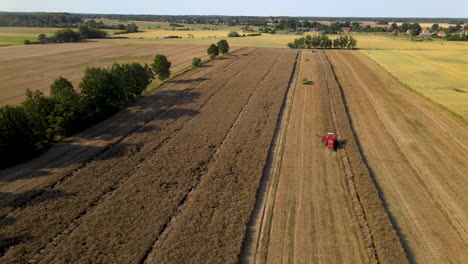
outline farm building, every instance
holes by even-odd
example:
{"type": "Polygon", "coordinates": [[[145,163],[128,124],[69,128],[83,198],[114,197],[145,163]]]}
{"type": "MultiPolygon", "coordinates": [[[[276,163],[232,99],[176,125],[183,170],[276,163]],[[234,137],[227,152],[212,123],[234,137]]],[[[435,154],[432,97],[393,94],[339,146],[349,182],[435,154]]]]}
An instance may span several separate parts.
{"type": "Polygon", "coordinates": [[[249,31],[254,31],[253,27],[246,27],[246,30],[249,31]]]}
{"type": "Polygon", "coordinates": [[[342,27],[341,30],[342,31],[345,33],[348,33],[351,29],[351,27],[342,27]]]}
{"type": "Polygon", "coordinates": [[[432,36],[432,33],[428,30],[424,30],[418,35],[421,37],[428,37],[432,36]]]}
{"type": "Polygon", "coordinates": [[[440,31],[436,34],[440,37],[446,37],[446,33],[444,31],[440,31]]]}
{"type": "Polygon", "coordinates": [[[468,30],[464,29],[460,31],[459,34],[461,35],[468,34],[468,30]]]}
{"type": "Polygon", "coordinates": [[[311,27],[310,30],[312,32],[318,32],[319,30],[319,28],[317,27],[311,27]]]}
{"type": "Polygon", "coordinates": [[[413,29],[409,29],[405,32],[409,35],[411,35],[413,33],[413,29]]]}

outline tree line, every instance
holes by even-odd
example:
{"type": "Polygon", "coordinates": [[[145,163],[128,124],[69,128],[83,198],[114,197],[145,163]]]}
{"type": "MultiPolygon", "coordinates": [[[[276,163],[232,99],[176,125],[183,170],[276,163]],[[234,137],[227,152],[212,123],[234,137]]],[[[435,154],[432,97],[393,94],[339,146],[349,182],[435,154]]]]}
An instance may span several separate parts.
{"type": "Polygon", "coordinates": [[[0,106],[0,167],[3,168],[29,158],[45,150],[52,144],[57,141],[92,125],[108,117],[129,104],[140,96],[156,75],[162,80],[169,78],[171,64],[164,55],[157,55],[150,66],[136,63],[128,64],[115,64],[109,68],[90,67],[85,70],[84,76],[79,84],[79,92],[75,89],[70,81],[62,77],[57,77],[50,87],[50,93],[47,97],[43,92],[27,90],[25,100],[18,106],[0,106]]]}
{"type": "MultiPolygon", "coordinates": [[[[377,17],[295,17],[273,16],[267,17],[245,16],[232,16],[210,15],[199,16],[197,15],[130,15],[108,14],[80,14],[58,13],[22,13],[0,12],[0,26],[15,26],[38,27],[76,27],[87,19],[113,19],[123,21],[148,21],[176,23],[226,25],[232,26],[241,25],[266,26],[267,24],[275,21],[292,20],[301,22],[318,21],[331,21],[335,23],[341,21],[355,22],[362,21],[374,21],[381,25],[385,25],[392,22],[425,23],[430,22],[439,23],[463,24],[468,22],[468,18],[419,18],[377,17]]],[[[116,26],[106,25],[104,29],[116,29],[116,26]]],[[[387,27],[376,27],[376,30],[382,30],[387,27]]],[[[369,30],[366,25],[364,30],[369,30]]],[[[339,22],[343,24],[348,22],[339,22]]],[[[289,26],[286,28],[295,28],[289,26]]]]}
{"type": "Polygon", "coordinates": [[[352,49],[356,48],[357,44],[357,40],[351,36],[346,35],[332,40],[328,36],[324,35],[320,36],[312,36],[308,35],[305,37],[299,38],[294,40],[294,41],[287,44],[288,48],[300,49],[323,48],[321,49],[330,48],[340,49],[345,48],[352,49]]]}

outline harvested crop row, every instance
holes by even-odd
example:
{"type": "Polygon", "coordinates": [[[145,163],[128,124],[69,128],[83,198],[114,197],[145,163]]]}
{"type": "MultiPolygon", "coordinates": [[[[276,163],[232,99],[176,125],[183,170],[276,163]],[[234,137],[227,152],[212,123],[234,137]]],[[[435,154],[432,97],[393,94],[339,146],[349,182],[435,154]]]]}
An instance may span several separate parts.
{"type": "Polygon", "coordinates": [[[376,252],[377,261],[381,263],[408,263],[407,259],[399,238],[391,222],[388,214],[383,204],[368,168],[362,157],[360,150],[356,142],[354,131],[352,129],[342,92],[332,67],[328,59],[324,59],[323,65],[328,82],[328,87],[333,97],[334,106],[333,106],[336,116],[337,130],[341,131],[339,137],[346,139],[346,145],[345,150],[350,164],[353,177],[352,179],[356,188],[358,200],[363,209],[364,217],[369,227],[372,239],[371,243],[376,252]]]}
{"type": "Polygon", "coordinates": [[[252,263],[344,263],[368,263],[362,236],[359,231],[359,227],[353,216],[353,205],[346,188],[346,176],[339,157],[341,151],[335,152],[327,149],[316,135],[334,131],[332,126],[328,91],[321,64],[318,55],[307,51],[302,51],[300,64],[297,72],[294,95],[291,106],[291,114],[285,121],[288,130],[284,137],[284,149],[279,152],[281,163],[270,177],[268,189],[264,205],[262,224],[257,225],[260,231],[256,242],[252,244],[246,253],[250,253],[252,263]],[[302,78],[307,78],[309,82],[304,84],[302,78]]]}
{"type": "MultiPolygon", "coordinates": [[[[100,156],[75,172],[64,176],[51,177],[51,187],[45,192],[27,203],[28,206],[9,215],[8,219],[15,219],[14,224],[5,226],[1,231],[5,237],[37,237],[38,239],[25,239],[18,244],[8,249],[4,258],[13,261],[26,261],[30,258],[40,249],[46,247],[48,241],[54,239],[52,246],[57,243],[78,224],[76,220],[89,213],[89,209],[98,205],[104,194],[109,195],[124,182],[133,175],[136,166],[150,156],[187,124],[219,90],[221,85],[229,78],[243,70],[245,66],[255,60],[256,56],[249,56],[242,60],[232,59],[221,63],[228,67],[219,69],[206,67],[177,79],[172,83],[167,85],[175,90],[166,89],[144,99],[139,110],[146,113],[143,117],[149,120],[143,127],[134,129],[132,134],[106,151],[100,156]],[[213,78],[208,82],[199,78],[200,74],[213,78]],[[37,227],[38,222],[47,223],[47,226],[37,227]],[[177,82],[182,77],[188,78],[189,84],[184,80],[177,82]],[[154,108],[154,111],[145,111],[145,108],[154,108]],[[52,181],[58,178],[60,179],[58,183],[52,181]]],[[[121,113],[131,120],[136,116],[128,113],[121,113]]],[[[219,64],[215,60],[214,65],[219,64]]]]}
{"type": "MultiPolygon", "coordinates": [[[[180,204],[185,200],[188,193],[198,182],[201,177],[252,93],[256,90],[262,78],[270,69],[275,59],[264,52],[260,52],[251,56],[257,57],[255,63],[244,65],[243,70],[226,82],[221,89],[199,113],[167,143],[138,166],[136,173],[96,207],[92,212],[82,218],[80,225],[67,236],[42,259],[42,263],[85,262],[98,262],[103,261],[115,263],[138,262],[144,258],[154,242],[177,212],[180,204]]],[[[249,60],[250,55],[242,57],[242,61],[249,60]]],[[[206,80],[206,85],[210,85],[210,80],[206,80]]]]}
{"type": "Polygon", "coordinates": [[[207,174],[203,176],[200,184],[189,197],[185,206],[169,228],[167,235],[158,240],[148,258],[147,263],[237,263],[249,218],[253,209],[257,192],[263,171],[279,113],[297,55],[296,51],[287,50],[285,51],[270,51],[270,56],[279,58],[275,66],[263,81],[251,100],[228,141],[224,144],[217,160],[207,174]]]}

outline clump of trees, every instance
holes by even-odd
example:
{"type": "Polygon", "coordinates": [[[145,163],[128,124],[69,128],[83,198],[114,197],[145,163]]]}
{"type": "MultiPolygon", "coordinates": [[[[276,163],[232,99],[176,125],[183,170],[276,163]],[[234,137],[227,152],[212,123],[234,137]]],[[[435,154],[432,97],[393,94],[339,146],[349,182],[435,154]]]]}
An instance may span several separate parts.
{"type": "Polygon", "coordinates": [[[134,23],[132,23],[127,25],[121,24],[120,24],[116,27],[120,30],[123,30],[123,32],[115,33],[113,34],[120,34],[133,33],[138,32],[138,26],[134,23]]]}
{"type": "Polygon", "coordinates": [[[53,143],[62,138],[87,127],[106,118],[127,105],[138,97],[150,83],[155,76],[148,64],[143,66],[137,63],[123,65],[115,64],[109,68],[87,68],[80,84],[80,91],[75,90],[71,82],[62,77],[58,77],[51,86],[50,95],[46,96],[40,91],[27,90],[25,99],[20,106],[14,107],[8,105],[0,107],[0,165],[0,169],[26,159],[44,150],[53,143]]]}
{"type": "Polygon", "coordinates": [[[219,55],[219,53],[226,54],[228,54],[230,48],[228,43],[225,39],[218,41],[216,45],[214,44],[212,44],[208,47],[207,52],[207,53],[210,57],[212,59],[219,55]]]}
{"type": "Polygon", "coordinates": [[[69,28],[59,30],[55,32],[53,36],[48,37],[44,34],[38,35],[38,42],[34,43],[29,42],[24,44],[33,44],[40,43],[38,44],[55,43],[78,42],[82,40],[87,39],[106,38],[107,34],[105,31],[99,29],[93,28],[86,24],[82,24],[78,26],[78,31],[75,31],[69,28]]]}
{"type": "Polygon", "coordinates": [[[322,48],[335,48],[339,49],[344,48],[354,49],[357,45],[357,40],[351,36],[346,35],[332,40],[326,35],[318,36],[312,36],[308,35],[305,37],[299,38],[294,40],[286,45],[290,48],[299,49],[322,48]]]}

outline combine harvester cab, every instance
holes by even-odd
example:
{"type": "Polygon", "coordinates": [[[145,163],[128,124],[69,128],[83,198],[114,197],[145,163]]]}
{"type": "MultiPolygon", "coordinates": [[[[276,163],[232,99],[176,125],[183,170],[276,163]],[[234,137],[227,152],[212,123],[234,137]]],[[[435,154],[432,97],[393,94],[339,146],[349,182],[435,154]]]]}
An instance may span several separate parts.
{"type": "Polygon", "coordinates": [[[336,151],[338,146],[338,141],[336,135],[333,133],[327,133],[327,135],[325,136],[321,136],[317,135],[318,137],[322,137],[321,138],[324,143],[328,148],[336,151]]]}
{"type": "Polygon", "coordinates": [[[325,145],[327,145],[329,149],[332,149],[336,151],[337,149],[338,144],[336,135],[333,133],[328,133],[326,137],[325,135],[325,145]]]}

